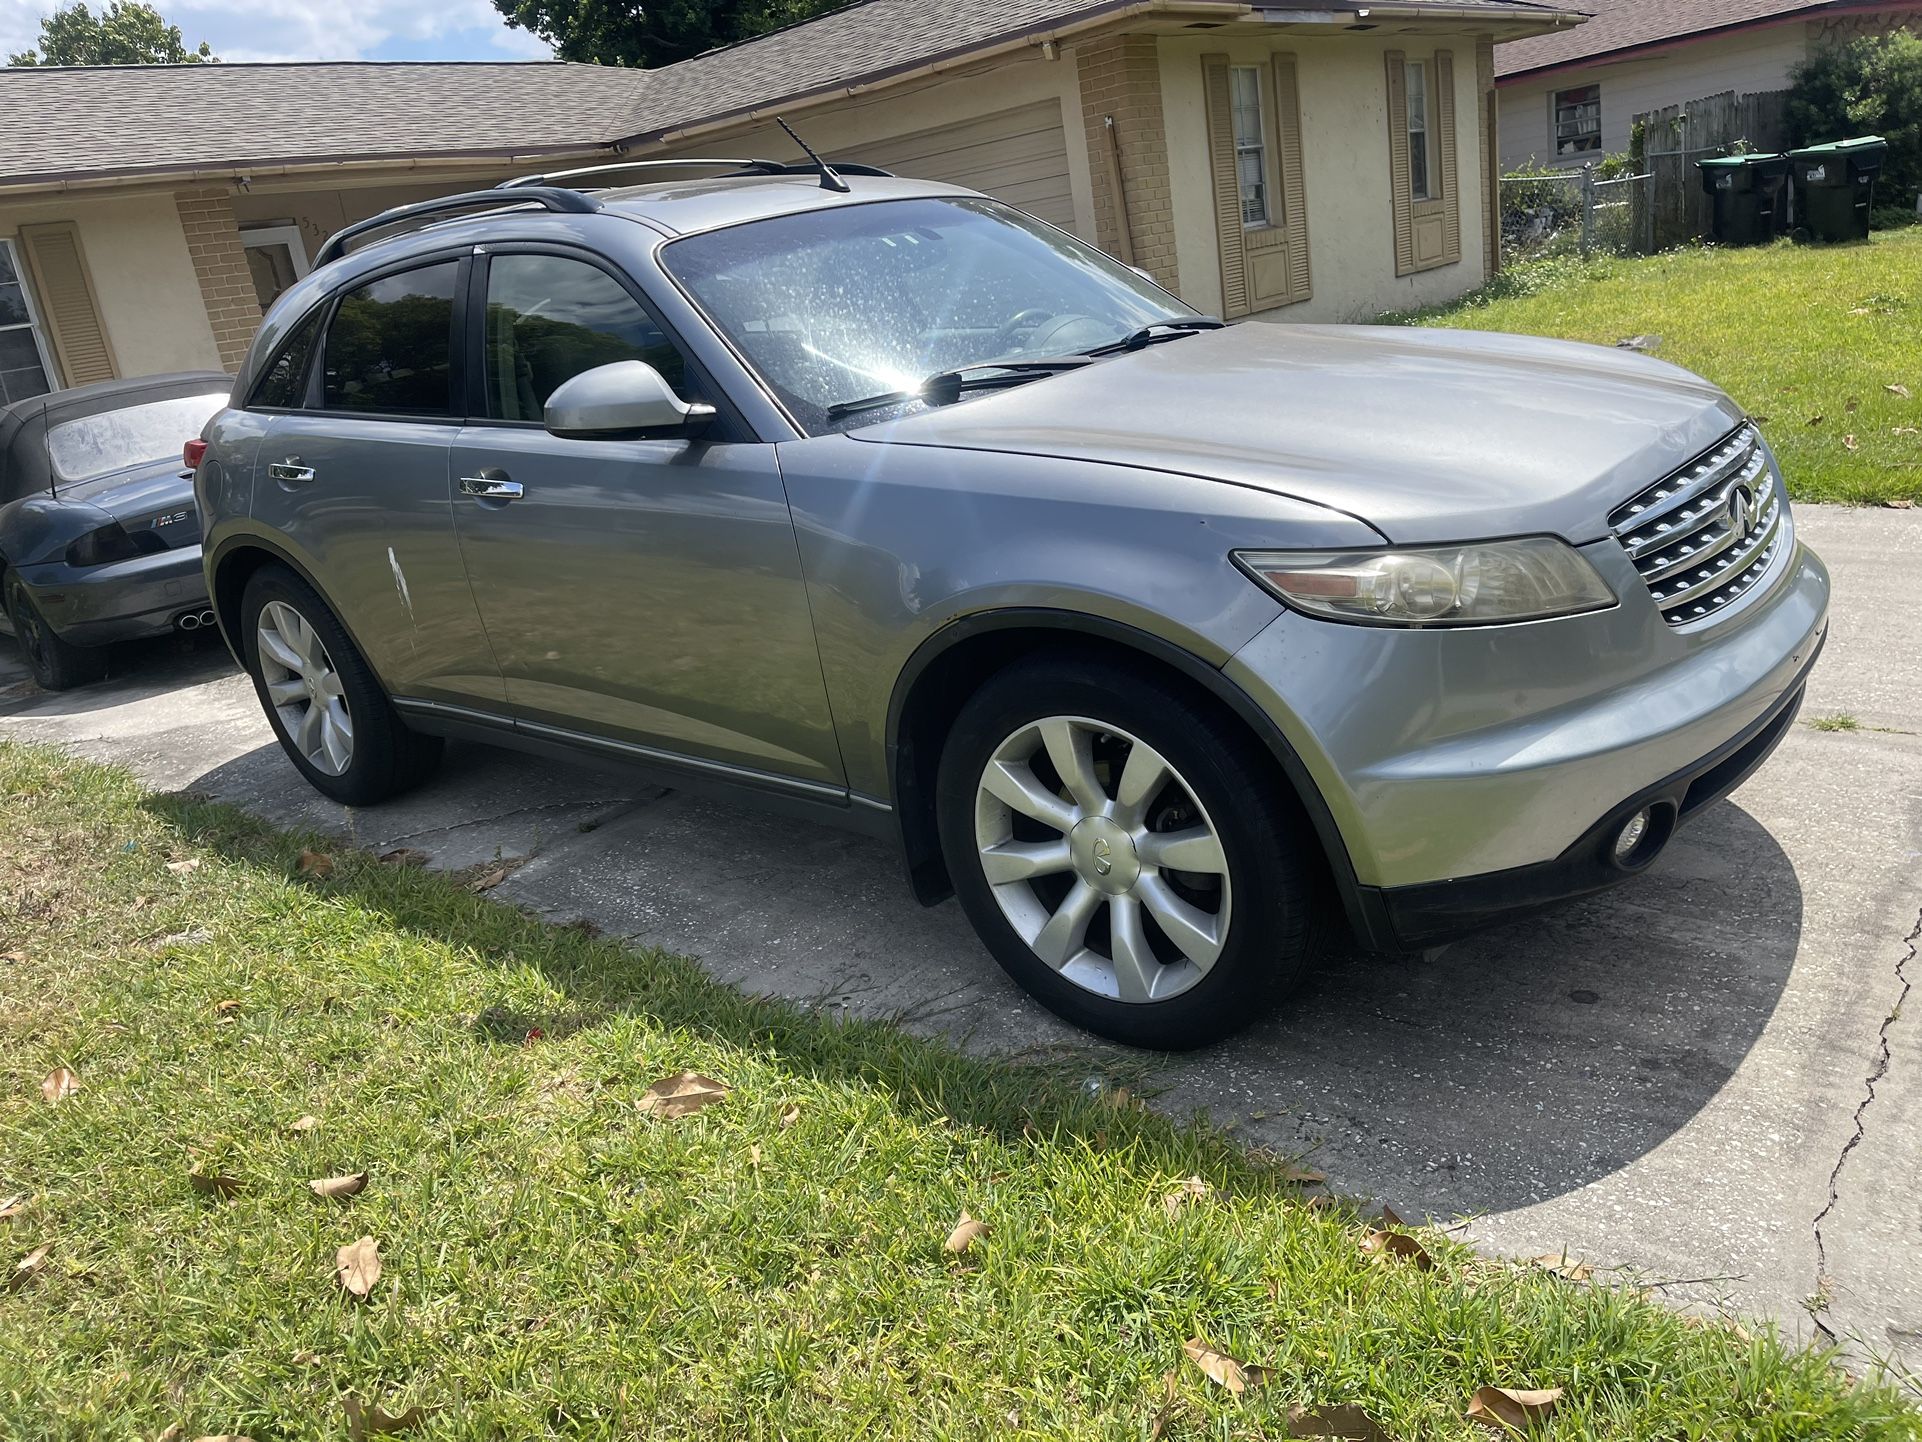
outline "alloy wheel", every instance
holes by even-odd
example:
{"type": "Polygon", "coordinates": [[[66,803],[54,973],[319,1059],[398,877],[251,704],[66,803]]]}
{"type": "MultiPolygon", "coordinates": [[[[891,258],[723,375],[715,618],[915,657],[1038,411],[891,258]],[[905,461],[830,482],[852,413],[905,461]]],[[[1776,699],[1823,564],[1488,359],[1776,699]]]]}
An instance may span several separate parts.
{"type": "Polygon", "coordinates": [[[324,774],[336,776],[345,773],[353,758],[353,722],[340,677],[325,646],[312,624],[289,603],[274,599],[260,609],[256,635],[262,684],[284,731],[308,762],[324,774]]]}
{"type": "Polygon", "coordinates": [[[1096,995],[1127,1003],[1163,1002],[1196,986],[1220,958],[1228,937],[1231,897],[1225,848],[1215,825],[1172,763],[1146,743],[1114,725],[1083,717],[1056,716],[1025,724],[995,748],[977,781],[975,838],[984,875],[1005,918],[1038,958],[1072,983],[1096,995]]]}

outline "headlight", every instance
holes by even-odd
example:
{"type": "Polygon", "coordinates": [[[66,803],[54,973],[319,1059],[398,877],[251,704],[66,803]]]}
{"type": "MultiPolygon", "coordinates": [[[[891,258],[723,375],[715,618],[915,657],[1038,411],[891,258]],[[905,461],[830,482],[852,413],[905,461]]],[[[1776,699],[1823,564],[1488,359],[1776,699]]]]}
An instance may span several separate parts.
{"type": "Polygon", "coordinates": [[[1514,622],[1602,609],[1616,604],[1617,599],[1590,563],[1568,544],[1554,538],[1540,537],[1450,547],[1352,552],[1237,552],[1235,561],[1287,605],[1308,614],[1338,620],[1398,626],[1463,626],[1514,622]]]}

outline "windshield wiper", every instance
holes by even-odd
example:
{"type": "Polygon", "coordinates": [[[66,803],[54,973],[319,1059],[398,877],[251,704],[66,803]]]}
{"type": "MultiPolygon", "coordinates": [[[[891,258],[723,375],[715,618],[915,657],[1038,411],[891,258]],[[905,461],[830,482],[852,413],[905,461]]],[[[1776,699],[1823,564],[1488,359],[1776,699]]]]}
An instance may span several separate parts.
{"type": "Polygon", "coordinates": [[[1177,338],[1200,331],[1224,328],[1227,323],[1215,317],[1196,316],[1154,323],[1136,330],[1122,339],[1082,353],[1094,357],[1130,352],[1141,349],[1148,345],[1177,338]]]}
{"type": "Polygon", "coordinates": [[[829,421],[855,413],[918,401],[932,405],[949,404],[965,392],[1018,385],[1039,377],[1086,365],[1094,358],[1092,353],[1029,359],[1013,359],[975,363],[930,375],[915,387],[832,404],[824,413],[829,421]],[[971,374],[980,371],[992,372],[984,375],[971,374]]]}

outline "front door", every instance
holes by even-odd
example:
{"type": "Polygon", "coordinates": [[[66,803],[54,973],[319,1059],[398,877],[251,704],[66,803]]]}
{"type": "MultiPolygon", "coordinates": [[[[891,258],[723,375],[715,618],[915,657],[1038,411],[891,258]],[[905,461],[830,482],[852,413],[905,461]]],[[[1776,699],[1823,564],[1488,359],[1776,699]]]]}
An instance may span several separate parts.
{"type": "Polygon", "coordinates": [[[724,422],[703,439],[565,440],[540,428],[545,399],[565,379],[595,366],[635,358],[654,366],[685,398],[714,400],[711,390],[623,280],[582,256],[544,251],[477,257],[474,352],[484,398],[454,442],[455,516],[468,574],[516,716],[530,729],[550,725],[713,765],[838,787],[843,780],[788,507],[772,445],[733,437],[724,422]],[[461,478],[511,483],[513,498],[464,494],[461,478]]]}

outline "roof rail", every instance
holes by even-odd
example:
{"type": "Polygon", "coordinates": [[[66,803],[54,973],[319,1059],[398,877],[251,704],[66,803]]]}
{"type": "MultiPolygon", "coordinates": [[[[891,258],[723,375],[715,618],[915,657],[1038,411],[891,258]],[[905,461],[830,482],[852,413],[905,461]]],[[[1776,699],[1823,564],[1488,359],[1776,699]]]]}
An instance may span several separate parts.
{"type": "Polygon", "coordinates": [[[564,213],[590,213],[600,209],[599,203],[577,190],[540,186],[535,176],[528,183],[509,182],[519,188],[506,195],[499,189],[465,192],[395,207],[340,229],[321,246],[312,264],[316,269],[346,254],[348,243],[370,233],[415,221],[426,223],[440,216],[468,210],[499,209],[535,203],[550,211],[564,213]]]}
{"type": "MultiPolygon", "coordinates": [[[[814,162],[777,162],[764,159],[718,158],[659,159],[616,162],[519,177],[501,183],[500,189],[516,189],[549,186],[583,177],[633,170],[732,167],[734,175],[754,175],[819,174],[814,162]]],[[[894,173],[876,167],[854,163],[834,162],[837,173],[886,178],[894,173]]]]}

